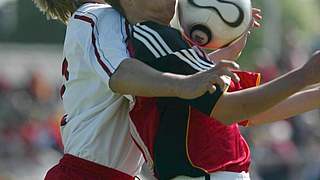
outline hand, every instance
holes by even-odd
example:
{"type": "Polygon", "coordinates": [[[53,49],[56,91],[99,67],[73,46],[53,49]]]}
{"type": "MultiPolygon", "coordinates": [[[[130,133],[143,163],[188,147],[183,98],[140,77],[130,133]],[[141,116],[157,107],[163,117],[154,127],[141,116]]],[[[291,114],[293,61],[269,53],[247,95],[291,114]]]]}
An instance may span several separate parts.
{"type": "Polygon", "coordinates": [[[261,9],[256,8],[252,8],[252,17],[253,17],[251,21],[251,25],[249,27],[247,32],[245,33],[239,38],[232,43],[227,47],[229,49],[229,53],[231,53],[237,55],[241,53],[241,52],[244,48],[246,44],[248,36],[253,28],[260,28],[261,26],[262,25],[258,22],[262,19],[261,13],[261,9]]]}
{"type": "Polygon", "coordinates": [[[253,17],[251,25],[251,29],[254,28],[260,28],[261,26],[261,24],[257,21],[260,21],[262,19],[261,10],[261,9],[256,8],[252,8],[252,17],[253,17]]]}
{"type": "Polygon", "coordinates": [[[319,50],[315,52],[310,59],[301,69],[303,74],[302,74],[305,79],[305,83],[308,83],[305,85],[312,85],[320,82],[320,50],[319,50]]]}
{"type": "Polygon", "coordinates": [[[179,90],[177,92],[178,97],[185,99],[193,99],[198,97],[204,94],[208,91],[213,94],[216,90],[216,86],[214,85],[218,85],[221,89],[225,89],[229,84],[228,80],[229,79],[224,76],[230,77],[233,81],[237,82],[241,79],[234,73],[230,71],[233,70],[239,69],[239,65],[236,63],[231,61],[221,60],[216,66],[211,69],[188,76],[180,82],[179,90]]]}

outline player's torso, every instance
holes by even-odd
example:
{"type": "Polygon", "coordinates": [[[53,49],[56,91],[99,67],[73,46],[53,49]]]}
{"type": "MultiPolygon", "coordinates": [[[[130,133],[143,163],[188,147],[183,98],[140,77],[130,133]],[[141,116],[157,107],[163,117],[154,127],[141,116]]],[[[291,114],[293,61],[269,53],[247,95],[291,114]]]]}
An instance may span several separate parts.
{"type": "MultiPolygon", "coordinates": [[[[85,4],[77,10],[69,22],[66,34],[64,49],[64,54],[63,69],[64,87],[61,93],[66,116],[65,123],[61,128],[65,152],[106,166],[118,169],[131,175],[135,175],[138,171],[141,160],[141,154],[131,139],[129,132],[128,116],[130,103],[128,99],[123,96],[116,93],[112,92],[108,85],[108,81],[111,74],[116,68],[114,64],[108,64],[108,61],[102,62],[101,58],[104,58],[103,49],[100,45],[103,34],[99,30],[103,30],[102,25],[107,24],[108,19],[113,18],[119,21],[118,29],[123,27],[124,19],[112,9],[106,5],[90,4],[85,4]],[[81,37],[82,34],[90,36],[81,37]]],[[[122,33],[121,28],[118,33],[122,33]]]]}
{"type": "MultiPolygon", "coordinates": [[[[145,142],[140,144],[141,149],[145,150],[144,154],[151,168],[155,165],[156,171],[165,175],[161,177],[174,177],[175,174],[181,174],[193,176],[196,175],[200,176],[207,172],[211,172],[219,170],[226,170],[228,165],[240,163],[245,163],[243,169],[246,169],[248,165],[249,154],[248,147],[241,135],[237,124],[226,126],[214,119],[207,116],[191,106],[186,105],[185,103],[177,98],[137,98],[137,102],[131,114],[132,119],[137,133],[136,138],[145,142]]],[[[153,23],[143,23],[133,27],[133,45],[135,50],[133,55],[139,59],[148,59],[146,63],[161,71],[182,74],[191,74],[211,68],[214,64],[209,62],[205,54],[200,50],[196,48],[192,48],[185,41],[179,32],[170,28],[163,26],[158,27],[153,23]]]]}
{"type": "Polygon", "coordinates": [[[131,41],[134,46],[134,51],[132,55],[133,56],[143,59],[147,59],[144,62],[153,67],[164,72],[173,72],[181,74],[192,74],[200,71],[204,71],[211,68],[215,65],[207,59],[206,54],[202,50],[197,47],[191,47],[190,45],[179,31],[176,30],[167,26],[160,25],[149,21],[143,23],[135,25],[131,29],[132,36],[131,41]],[[161,59],[171,59],[168,61],[164,61],[161,59]]]}

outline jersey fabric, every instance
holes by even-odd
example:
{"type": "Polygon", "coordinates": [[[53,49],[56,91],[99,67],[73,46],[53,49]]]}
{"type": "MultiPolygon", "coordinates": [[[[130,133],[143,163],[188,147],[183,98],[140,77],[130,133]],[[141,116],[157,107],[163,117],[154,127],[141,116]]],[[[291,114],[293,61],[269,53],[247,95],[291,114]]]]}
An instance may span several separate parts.
{"type": "MultiPolygon", "coordinates": [[[[247,172],[250,162],[250,152],[247,144],[241,134],[237,123],[228,126],[221,123],[215,119],[210,117],[211,112],[215,104],[223,92],[219,87],[214,94],[207,93],[200,97],[192,100],[185,100],[177,98],[156,98],[136,97],[136,102],[134,108],[130,113],[131,121],[131,129],[132,135],[143,153],[149,168],[153,170],[158,178],[163,179],[169,179],[180,175],[184,175],[194,177],[204,176],[210,173],[218,171],[247,172]]],[[[203,71],[213,67],[214,65],[200,49],[189,45],[178,31],[167,26],[163,26],[152,22],[143,22],[132,27],[131,39],[128,43],[131,47],[131,55],[156,69],[160,71],[188,75],[203,71]]],[[[236,72],[241,78],[240,83],[231,82],[228,91],[235,91],[254,86],[256,86],[260,76],[256,73],[246,72],[236,72]]],[[[246,124],[245,120],[242,124],[246,124]]]]}
{"type": "Polygon", "coordinates": [[[111,168],[88,161],[87,160],[76,157],[69,154],[65,154],[58,164],[49,170],[44,180],[100,180],[134,180],[134,177],[128,175],[115,169],[111,168]]]}
{"type": "Polygon", "coordinates": [[[130,136],[129,129],[129,116],[130,102],[133,102],[131,96],[124,96],[113,92],[108,85],[110,77],[119,65],[124,59],[129,57],[125,41],[127,37],[125,26],[125,19],[115,10],[108,5],[104,4],[100,4],[86,3],[79,8],[68,21],[64,46],[64,58],[62,72],[64,79],[64,84],[61,90],[61,95],[66,114],[61,124],[61,129],[64,148],[64,153],[72,155],[108,167],[113,168],[132,176],[136,175],[140,169],[143,160],[142,155],[130,136]]]}

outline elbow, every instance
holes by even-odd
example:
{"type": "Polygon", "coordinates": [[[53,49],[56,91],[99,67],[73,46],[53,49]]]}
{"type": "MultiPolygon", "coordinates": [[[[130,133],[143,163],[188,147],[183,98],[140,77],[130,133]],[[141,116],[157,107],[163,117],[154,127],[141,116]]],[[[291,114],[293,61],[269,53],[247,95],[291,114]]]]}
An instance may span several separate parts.
{"type": "Polygon", "coordinates": [[[233,124],[234,122],[233,121],[225,120],[220,120],[218,121],[224,125],[228,126],[233,124]]]}
{"type": "Polygon", "coordinates": [[[220,113],[219,111],[215,111],[209,116],[212,118],[213,118],[218,121],[224,125],[228,125],[226,126],[233,124],[233,123],[237,122],[235,118],[231,116],[233,115],[229,113],[220,113]]]}
{"type": "Polygon", "coordinates": [[[231,125],[235,123],[236,123],[238,122],[232,119],[227,119],[229,120],[222,120],[221,122],[225,125],[231,125]]]}
{"type": "Polygon", "coordinates": [[[210,117],[214,118],[215,119],[221,123],[225,125],[230,125],[239,122],[244,119],[245,119],[246,110],[245,106],[241,103],[240,104],[238,98],[234,98],[234,93],[225,92],[220,98],[216,104],[210,115],[210,117]]]}
{"type": "MultiPolygon", "coordinates": [[[[241,118],[241,116],[237,116],[239,117],[230,117],[217,119],[218,121],[224,125],[228,126],[233,124],[236,123],[242,123],[242,122],[247,120],[247,118],[241,118]]],[[[252,124],[251,121],[251,119],[246,126],[250,126],[255,125],[257,124],[252,124]]]]}
{"type": "Polygon", "coordinates": [[[212,117],[221,123],[225,125],[229,125],[243,121],[243,120],[248,118],[248,116],[243,109],[239,108],[238,110],[230,110],[235,108],[227,109],[224,108],[219,110],[217,107],[217,111],[213,112],[211,116],[212,117]]]}
{"type": "Polygon", "coordinates": [[[126,72],[128,72],[129,60],[126,59],[122,61],[116,70],[111,76],[109,80],[109,87],[113,92],[120,93],[120,94],[125,92],[122,92],[125,85],[127,81],[127,76],[126,72]]]}
{"type": "Polygon", "coordinates": [[[109,88],[114,92],[119,92],[120,88],[119,87],[120,82],[119,78],[116,74],[115,72],[110,78],[109,83],[109,88]]]}
{"type": "Polygon", "coordinates": [[[235,119],[229,118],[225,118],[219,117],[221,118],[217,118],[218,121],[224,125],[228,126],[233,124],[237,122],[235,119]]]}

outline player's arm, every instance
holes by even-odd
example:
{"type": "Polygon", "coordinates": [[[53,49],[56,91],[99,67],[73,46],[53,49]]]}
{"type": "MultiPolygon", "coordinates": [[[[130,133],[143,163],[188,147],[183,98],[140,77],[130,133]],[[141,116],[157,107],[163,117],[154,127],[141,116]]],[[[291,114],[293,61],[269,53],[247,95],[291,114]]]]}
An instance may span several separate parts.
{"type": "Polygon", "coordinates": [[[111,77],[109,84],[110,88],[114,91],[121,94],[130,94],[140,96],[145,96],[147,97],[156,96],[162,97],[160,96],[174,97],[178,96],[179,92],[180,82],[187,78],[183,75],[174,74],[170,73],[163,73],[154,69],[142,62],[136,59],[128,58],[123,61],[115,72],[111,77]]]}
{"type": "Polygon", "coordinates": [[[272,81],[257,87],[247,89],[235,92],[229,93],[225,93],[221,96],[212,112],[211,116],[214,117],[223,123],[228,124],[238,122],[244,119],[249,119],[254,116],[265,111],[279,103],[295,93],[299,91],[307,86],[314,84],[319,83],[320,79],[320,53],[319,51],[313,55],[313,56],[304,66],[288,73],[272,81]]]}
{"type": "Polygon", "coordinates": [[[208,55],[211,61],[216,62],[218,62],[222,60],[227,59],[232,61],[236,61],[239,57],[246,44],[248,36],[248,34],[246,34],[242,36],[240,38],[228,46],[217,50],[210,53],[208,55]]]}
{"type": "Polygon", "coordinates": [[[285,100],[274,106],[270,109],[259,114],[251,118],[250,117],[249,126],[258,125],[274,122],[280,120],[286,119],[297,115],[317,108],[320,108],[320,87],[302,91],[291,96],[285,100]]]}
{"type": "MultiPolygon", "coordinates": [[[[113,91],[123,94],[130,94],[138,96],[151,97],[179,97],[187,100],[183,101],[206,114],[210,115],[212,109],[223,92],[220,88],[221,87],[225,86],[225,82],[219,74],[225,75],[227,71],[231,73],[229,76],[233,75],[230,71],[226,69],[227,66],[231,68],[236,68],[233,62],[224,61],[214,68],[209,70],[190,75],[184,75],[172,74],[175,73],[185,73],[183,69],[183,61],[180,60],[182,67],[172,73],[165,73],[161,72],[157,63],[158,61],[154,61],[148,62],[149,65],[136,59],[128,59],[123,61],[116,72],[110,78],[109,85],[113,91]],[[213,84],[219,84],[218,88],[213,84]]],[[[166,58],[159,60],[167,64],[166,58]]]]}
{"type": "Polygon", "coordinates": [[[88,57],[86,62],[109,87],[116,93],[143,96],[154,96],[179,97],[188,99],[197,97],[203,94],[207,91],[215,92],[215,87],[209,82],[213,81],[216,82],[220,79],[214,72],[220,72],[224,74],[228,73],[227,69],[228,67],[235,68],[236,64],[232,62],[223,62],[220,67],[215,68],[210,71],[191,76],[167,73],[163,73],[154,69],[138,60],[130,58],[127,51],[127,47],[125,42],[126,36],[123,35],[122,31],[125,32],[124,26],[119,19],[120,16],[116,11],[109,10],[104,12],[104,16],[98,19],[90,14],[77,13],[71,21],[78,26],[75,36],[87,38],[79,38],[79,48],[86,49],[84,56],[88,57]],[[123,29],[120,33],[119,29],[123,29]],[[226,68],[226,72],[222,70],[226,68]]]}
{"type": "Polygon", "coordinates": [[[216,89],[213,84],[219,84],[220,86],[224,86],[224,82],[220,76],[225,75],[232,77],[236,82],[239,78],[228,69],[237,69],[238,65],[233,62],[227,61],[220,62],[219,64],[212,69],[191,75],[182,75],[170,73],[166,73],[159,71],[136,59],[128,58],[121,63],[118,68],[113,74],[109,82],[110,88],[115,92],[122,94],[128,94],[149,97],[179,97],[185,99],[192,99],[200,96],[204,94],[208,91],[213,93],[216,89]]]}
{"type": "MultiPolygon", "coordinates": [[[[112,76],[109,85],[113,91],[123,94],[130,94],[139,96],[154,97],[179,97],[185,99],[192,99],[200,96],[204,94],[208,91],[213,93],[215,89],[214,83],[224,86],[224,82],[220,76],[225,75],[229,76],[236,81],[238,80],[236,75],[228,69],[235,69],[239,68],[236,63],[228,61],[222,61],[216,66],[206,71],[198,73],[189,73],[184,69],[191,69],[181,60],[173,60],[167,59],[165,55],[161,60],[156,55],[154,50],[150,44],[143,41],[139,38],[138,33],[139,27],[148,27],[145,25],[138,25],[133,28],[134,30],[132,43],[135,48],[135,57],[138,59],[128,59],[123,61],[112,76]]],[[[151,43],[156,44],[156,41],[151,41],[154,39],[149,39],[151,43]]],[[[154,29],[154,33],[160,36],[156,31],[158,29],[154,29]]],[[[152,36],[147,36],[144,38],[149,38],[152,36]]],[[[195,70],[191,72],[196,72],[195,70]]]]}

